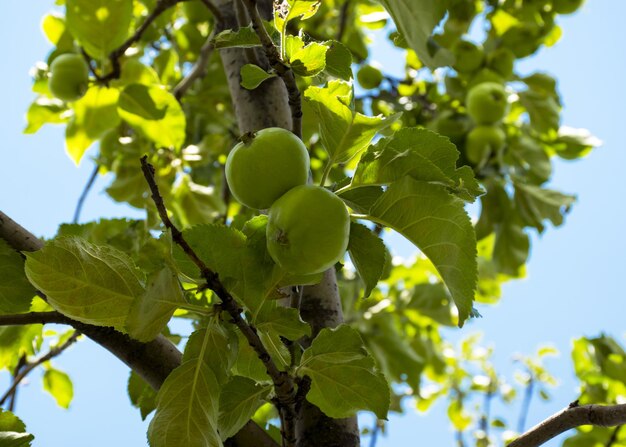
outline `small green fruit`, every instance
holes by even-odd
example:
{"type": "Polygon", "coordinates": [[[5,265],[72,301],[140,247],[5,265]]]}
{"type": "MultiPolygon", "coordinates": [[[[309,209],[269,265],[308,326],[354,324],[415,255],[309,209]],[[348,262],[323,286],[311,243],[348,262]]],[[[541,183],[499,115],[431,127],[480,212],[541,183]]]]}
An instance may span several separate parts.
{"type": "Polygon", "coordinates": [[[553,11],[559,14],[570,14],[575,12],[581,7],[585,0],[553,0],[553,5],[552,3],[553,11]]]}
{"type": "Polygon", "coordinates": [[[365,89],[373,89],[378,88],[381,83],[383,79],[383,75],[381,71],[377,68],[371,65],[367,64],[359,69],[357,73],[357,79],[360,85],[365,89]]]}
{"type": "Polygon", "coordinates": [[[482,125],[474,128],[467,136],[465,146],[465,153],[467,160],[476,165],[482,163],[490,154],[500,151],[504,146],[506,139],[506,134],[500,127],[489,125],[482,125]]]}
{"type": "Polygon", "coordinates": [[[349,237],[350,219],[346,206],[336,195],[321,187],[312,185],[302,185],[292,189],[279,198],[271,207],[268,214],[267,237],[268,251],[274,261],[286,271],[295,274],[312,274],[322,272],[331,267],[343,257],[347,249],[349,237]]]}
{"type": "Polygon", "coordinates": [[[456,60],[452,67],[459,73],[469,73],[475,71],[483,65],[484,59],[484,52],[481,46],[465,40],[461,40],[454,45],[453,49],[453,53],[456,59],[456,60]]]}
{"type": "Polygon", "coordinates": [[[308,179],[310,163],[308,152],[302,141],[290,131],[280,128],[267,128],[252,134],[246,134],[241,142],[234,146],[227,158],[225,167],[226,177],[231,192],[238,201],[251,208],[266,209],[270,207],[274,201],[292,188],[306,183],[308,179]]]}
{"type": "Polygon", "coordinates": [[[83,57],[77,54],[62,54],[54,59],[50,66],[49,72],[48,87],[53,96],[64,101],[68,102],[77,100],[83,96],[88,89],[89,77],[89,68],[83,57]]]}
{"type": "Polygon", "coordinates": [[[477,124],[489,124],[497,122],[503,118],[507,109],[507,95],[505,89],[501,84],[490,82],[486,82],[473,87],[469,92],[467,96],[466,105],[468,113],[477,124]]]}
{"type": "Polygon", "coordinates": [[[432,129],[438,133],[447,137],[456,144],[467,134],[472,125],[471,121],[467,115],[456,113],[450,110],[444,110],[435,120],[432,129]]]}

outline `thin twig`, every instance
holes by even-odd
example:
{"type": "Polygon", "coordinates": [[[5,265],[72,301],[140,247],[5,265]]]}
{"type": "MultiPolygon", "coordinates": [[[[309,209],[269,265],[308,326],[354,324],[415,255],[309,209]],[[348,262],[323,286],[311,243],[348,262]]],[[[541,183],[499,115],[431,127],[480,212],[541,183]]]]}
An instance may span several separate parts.
{"type": "Polygon", "coordinates": [[[342,41],[346,29],[350,3],[350,0],[345,0],[342,6],[340,11],[339,24],[336,40],[340,42],[342,41]]]}
{"type": "Polygon", "coordinates": [[[623,426],[624,425],[619,425],[613,430],[610,437],[605,445],[605,447],[612,447],[615,443],[617,440],[619,433],[623,426]]]}
{"type": "Polygon", "coordinates": [[[495,394],[492,389],[492,384],[490,383],[488,392],[485,394],[484,405],[484,413],[480,420],[480,429],[483,431],[486,438],[489,436],[490,409],[492,400],[495,394]]]}
{"type": "Polygon", "coordinates": [[[534,389],[534,378],[531,376],[526,387],[524,397],[522,404],[518,421],[518,425],[517,430],[520,433],[524,432],[527,418],[532,397],[534,389]]]}
{"type": "MultiPolygon", "coordinates": [[[[14,381],[19,374],[21,369],[25,366],[26,362],[26,355],[22,354],[20,357],[12,375],[14,381]]],[[[13,412],[15,411],[15,407],[17,398],[17,387],[12,390],[10,394],[9,399],[8,411],[13,412]]]]}
{"type": "Polygon", "coordinates": [[[5,394],[0,399],[0,405],[3,405],[7,398],[12,394],[19,384],[33,369],[59,355],[72,344],[74,343],[80,334],[78,331],[75,331],[70,338],[60,345],[51,348],[49,352],[43,356],[31,362],[27,362],[21,370],[15,377],[11,385],[5,394]]]}
{"type": "Polygon", "coordinates": [[[376,447],[377,442],[379,433],[381,428],[381,424],[379,420],[377,418],[374,425],[374,427],[371,434],[369,447],[376,447]]]}
{"type": "Polygon", "coordinates": [[[121,74],[121,68],[120,59],[131,46],[140,40],[143,34],[147,29],[162,13],[182,0],[158,0],[153,11],[150,12],[142,24],[135,30],[134,34],[127,39],[122,45],[111,52],[109,57],[112,67],[111,71],[107,75],[98,77],[97,78],[99,82],[106,84],[110,81],[119,78],[121,74]]]}
{"type": "Polygon", "coordinates": [[[151,191],[151,195],[163,224],[171,233],[173,241],[180,246],[187,256],[198,268],[202,276],[206,282],[206,286],[215,293],[221,302],[222,309],[228,312],[233,322],[239,329],[264,365],[268,374],[272,380],[276,395],[277,409],[282,416],[283,424],[283,437],[285,444],[290,447],[295,446],[295,413],[294,409],[296,392],[293,379],[287,372],[279,370],[261,340],[255,327],[243,319],[241,314],[243,310],[232,296],[226,289],[219,279],[218,274],[210,269],[199,257],[185,239],[181,231],[171,222],[154,176],[154,167],[147,162],[147,155],[141,158],[142,170],[151,191]]]}
{"type": "Polygon", "coordinates": [[[509,444],[508,447],[536,447],[541,445],[549,440],[570,429],[585,425],[608,427],[626,424],[626,404],[613,405],[609,406],[595,405],[587,405],[581,406],[576,403],[569,406],[533,427],[509,444]]]}
{"type": "Polygon", "coordinates": [[[216,27],[214,28],[203,45],[195,64],[186,76],[174,87],[173,92],[174,96],[180,101],[182,97],[193,84],[195,80],[202,78],[206,75],[208,63],[215,48],[215,42],[214,40],[216,27]]]}
{"type": "Polygon", "coordinates": [[[296,81],[294,73],[282,60],[279,52],[264,26],[263,21],[257,9],[257,0],[242,0],[247,9],[252,21],[253,28],[258,36],[271,66],[283,81],[287,90],[288,96],[288,100],[292,116],[292,132],[301,139],[302,136],[302,114],[301,96],[296,81]]]}
{"type": "Polygon", "coordinates": [[[78,200],[74,214],[73,219],[73,223],[78,223],[84,202],[96,179],[99,170],[99,166],[96,162],[96,164],[82,192],[78,200]]]}

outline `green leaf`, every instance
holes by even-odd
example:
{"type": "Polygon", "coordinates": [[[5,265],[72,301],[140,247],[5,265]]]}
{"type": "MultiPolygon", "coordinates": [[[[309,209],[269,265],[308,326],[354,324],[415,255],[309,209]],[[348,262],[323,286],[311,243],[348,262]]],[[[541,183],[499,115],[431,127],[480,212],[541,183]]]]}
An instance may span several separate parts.
{"type": "Polygon", "coordinates": [[[78,165],[84,154],[91,144],[100,138],[108,131],[118,125],[120,120],[117,110],[117,104],[120,92],[114,88],[110,88],[94,86],[88,89],[85,95],[72,105],[74,113],[66,128],[66,147],[71,159],[78,165]]]}
{"type": "Polygon", "coordinates": [[[133,371],[131,371],[128,382],[128,386],[127,388],[129,397],[131,401],[132,405],[140,409],[141,417],[144,421],[148,415],[156,408],[156,392],[146,381],[133,371]]]}
{"type": "MultiPolygon", "coordinates": [[[[151,447],[177,447],[182,446],[221,447],[222,443],[218,431],[218,414],[221,386],[214,372],[215,370],[222,371],[229,366],[221,363],[223,351],[217,353],[211,352],[215,347],[220,348],[221,344],[214,341],[220,340],[220,326],[212,321],[207,328],[194,332],[185,349],[182,364],[173,371],[166,379],[156,397],[157,410],[148,430],[148,439],[151,447]]],[[[228,350],[237,351],[226,346],[228,350]]]]}
{"type": "Polygon", "coordinates": [[[274,8],[274,22],[276,27],[283,36],[285,33],[288,22],[299,17],[303,20],[305,20],[311,17],[316,13],[322,2],[321,0],[282,0],[282,2],[277,2],[274,8]]]}
{"type": "Polygon", "coordinates": [[[256,65],[252,64],[245,64],[241,69],[241,86],[249,90],[254,90],[262,83],[266,80],[275,77],[277,75],[268,73],[260,67],[256,65]]]}
{"type": "Polygon", "coordinates": [[[66,16],[67,26],[73,36],[86,51],[89,55],[98,60],[103,61],[111,52],[122,44],[128,36],[133,15],[133,0],[66,0],[66,16]]]}
{"type": "Polygon", "coordinates": [[[329,82],[327,87],[321,87],[311,86],[306,90],[304,95],[317,115],[320,121],[320,131],[322,143],[329,154],[331,163],[344,163],[350,160],[366,148],[377,133],[391,124],[399,118],[401,114],[396,114],[386,118],[381,116],[370,117],[354,111],[351,107],[352,97],[352,87],[349,83],[339,80],[334,80],[329,82]]]}
{"type": "Polygon", "coordinates": [[[419,311],[419,313],[430,318],[443,325],[450,326],[454,325],[451,310],[451,302],[449,294],[443,283],[423,283],[418,285],[413,289],[413,293],[407,307],[419,311]]]}
{"type": "Polygon", "coordinates": [[[81,322],[102,326],[111,326],[119,330],[124,330],[125,322],[133,302],[144,293],[142,274],[128,256],[120,251],[108,246],[98,246],[78,238],[60,238],[47,243],[42,250],[27,254],[26,275],[34,286],[46,294],[49,304],[62,313],[81,322]]]}
{"type": "Polygon", "coordinates": [[[302,337],[311,335],[311,329],[309,325],[301,320],[297,309],[280,306],[274,299],[270,301],[266,301],[258,313],[255,322],[257,329],[264,331],[272,331],[290,340],[297,340],[302,337]]]}
{"type": "Polygon", "coordinates": [[[325,71],[332,76],[349,82],[353,76],[351,67],[353,62],[352,54],[348,48],[340,42],[333,40],[325,43],[329,47],[326,53],[326,62],[325,71]]]}
{"type": "Polygon", "coordinates": [[[577,129],[565,126],[562,126],[559,130],[557,139],[554,148],[557,154],[561,157],[569,160],[583,157],[589,153],[592,149],[602,145],[602,141],[595,137],[586,129],[577,129]]]}
{"type": "Polygon", "coordinates": [[[26,115],[27,125],[24,130],[24,134],[34,134],[45,124],[58,124],[66,122],[69,116],[67,107],[65,105],[62,101],[42,96],[38,98],[30,105],[26,115]]]}
{"type": "Polygon", "coordinates": [[[162,87],[156,86],[148,86],[140,84],[131,84],[124,89],[120,95],[118,105],[118,110],[120,117],[139,130],[159,147],[172,147],[178,150],[182,147],[185,140],[186,119],[180,105],[174,96],[162,87]]]}
{"type": "Polygon", "coordinates": [[[342,325],[335,329],[323,328],[304,353],[297,371],[300,376],[308,375],[311,379],[311,388],[307,396],[307,400],[319,407],[322,412],[331,418],[344,418],[353,416],[359,410],[371,410],[381,419],[385,419],[390,405],[390,396],[389,387],[383,375],[374,369],[374,359],[368,354],[358,333],[348,326],[342,325]]]}
{"type": "Polygon", "coordinates": [[[43,16],[41,24],[42,30],[49,41],[59,52],[73,51],[73,39],[66,26],[64,17],[59,16],[54,13],[43,16]]]}
{"type": "Polygon", "coordinates": [[[147,342],[154,339],[164,330],[177,307],[185,303],[183,293],[176,274],[167,266],[149,276],[147,283],[145,293],[137,298],[132,304],[126,322],[126,330],[131,337],[142,342],[147,342]]]}
{"type": "Polygon", "coordinates": [[[367,298],[378,282],[382,275],[385,264],[388,260],[388,252],[382,240],[367,227],[359,223],[351,222],[348,250],[351,259],[354,264],[359,275],[365,284],[364,298],[367,298]]]}
{"type": "Polygon", "coordinates": [[[169,375],[158,392],[156,401],[157,409],[148,429],[148,439],[151,447],[175,447],[186,446],[209,447],[221,447],[222,443],[217,429],[218,407],[219,402],[220,386],[212,371],[205,362],[195,359],[184,362],[169,375]]]}
{"type": "MultiPolygon", "coordinates": [[[[229,278],[233,279],[240,278],[242,274],[241,256],[246,244],[246,238],[244,234],[232,228],[217,224],[207,224],[193,227],[183,232],[183,236],[199,257],[208,267],[219,274],[222,281],[229,278]]],[[[200,274],[198,268],[179,247],[175,245],[173,253],[174,258],[182,273],[190,278],[200,280],[200,274]]]]}
{"type": "Polygon", "coordinates": [[[315,42],[311,42],[305,46],[303,39],[298,36],[294,36],[288,35],[285,41],[285,48],[287,59],[293,72],[301,76],[314,76],[323,71],[326,65],[326,54],[329,48],[328,46],[315,42]]]}
{"type": "Polygon", "coordinates": [[[557,100],[553,96],[540,91],[529,90],[518,93],[521,103],[527,110],[530,120],[531,126],[540,133],[545,134],[558,131],[560,123],[560,106],[557,100]]]}
{"type": "Polygon", "coordinates": [[[215,48],[219,49],[224,48],[250,48],[260,46],[261,43],[257,34],[251,26],[242,27],[235,31],[229,29],[221,32],[215,37],[215,48]]]}
{"type": "Polygon", "coordinates": [[[270,385],[263,386],[257,385],[256,382],[248,378],[239,376],[233,376],[230,381],[223,386],[220,396],[219,431],[223,441],[235,434],[247,423],[270,393],[272,389],[270,385]]]}
{"type": "Polygon", "coordinates": [[[20,255],[2,239],[0,237],[0,313],[19,313],[28,311],[32,300],[36,292],[26,277],[24,271],[24,261],[20,255]]]}
{"type": "Polygon", "coordinates": [[[73,397],[73,385],[69,376],[65,373],[59,370],[52,368],[50,368],[45,371],[43,378],[43,388],[52,395],[58,405],[63,408],[68,409],[73,397]]]}
{"type": "Polygon", "coordinates": [[[399,31],[409,45],[417,54],[421,62],[432,68],[452,64],[453,58],[450,52],[438,46],[431,38],[434,29],[443,18],[446,12],[446,3],[439,0],[381,0],[382,4],[391,15],[399,31]]]}
{"type": "Polygon", "coordinates": [[[34,355],[41,345],[42,337],[42,325],[35,324],[26,326],[10,326],[0,327],[0,369],[8,369],[13,371],[19,361],[20,357],[34,355]]]}
{"type": "Polygon", "coordinates": [[[530,243],[528,235],[524,232],[523,225],[515,214],[510,212],[496,228],[496,239],[493,251],[493,259],[496,263],[500,272],[516,277],[521,275],[521,269],[526,262],[529,252],[530,243]]]}
{"type": "Polygon", "coordinates": [[[19,418],[9,411],[0,409],[0,447],[30,447],[34,437],[33,435],[26,432],[26,428],[23,422],[19,418]]]}
{"type": "Polygon", "coordinates": [[[242,334],[238,330],[237,334],[239,342],[236,361],[233,370],[234,374],[252,379],[256,382],[270,382],[271,380],[267,374],[266,369],[256,353],[249,344],[242,334]]]}
{"type": "Polygon", "coordinates": [[[465,200],[474,201],[475,197],[483,192],[473,175],[471,169],[467,170],[465,166],[457,169],[456,165],[459,154],[456,148],[449,139],[433,132],[422,128],[406,128],[394,133],[392,137],[384,138],[375,144],[370,146],[360,159],[351,183],[351,187],[363,185],[380,185],[389,184],[408,176],[416,180],[441,184],[449,187],[465,200]]]}
{"type": "Polygon", "coordinates": [[[538,186],[530,185],[514,181],[515,191],[515,201],[517,210],[524,223],[536,228],[542,233],[544,229],[543,221],[548,218],[554,226],[559,226],[563,223],[564,217],[576,200],[575,196],[563,194],[557,191],[544,189],[538,186]]]}
{"type": "Polygon", "coordinates": [[[171,203],[172,210],[175,211],[177,219],[180,221],[183,227],[187,227],[208,222],[214,221],[221,215],[225,213],[225,206],[219,194],[219,190],[212,186],[203,186],[192,181],[191,176],[184,174],[172,192],[174,199],[171,203]]]}
{"type": "Polygon", "coordinates": [[[470,219],[466,212],[462,201],[448,192],[445,186],[417,181],[408,176],[391,184],[362,217],[396,230],[414,244],[426,255],[436,268],[449,290],[459,311],[459,325],[462,326],[464,322],[473,312],[472,303],[477,281],[476,238],[470,219]]]}
{"type": "Polygon", "coordinates": [[[183,361],[196,359],[202,356],[205,364],[209,366],[220,385],[223,385],[228,379],[230,368],[235,364],[239,342],[236,335],[214,320],[212,320],[207,326],[192,333],[184,352],[183,361]]]}

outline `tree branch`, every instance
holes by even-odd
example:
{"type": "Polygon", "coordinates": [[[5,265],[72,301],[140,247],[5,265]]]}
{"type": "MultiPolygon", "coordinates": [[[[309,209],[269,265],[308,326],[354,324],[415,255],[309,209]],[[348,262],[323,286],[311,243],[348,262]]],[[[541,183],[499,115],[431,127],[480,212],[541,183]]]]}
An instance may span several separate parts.
{"type": "MultiPolygon", "coordinates": [[[[133,339],[109,327],[99,327],[75,321],[57,312],[43,312],[0,316],[0,321],[4,321],[4,325],[42,324],[51,323],[67,324],[73,327],[106,349],[128,366],[147,382],[153,389],[158,390],[169,374],[182,363],[182,354],[170,340],[161,335],[151,342],[143,343],[133,339]]],[[[0,237],[4,239],[15,249],[19,251],[36,251],[42,248],[45,243],[0,211],[0,237]]],[[[271,437],[253,421],[249,421],[233,438],[232,447],[278,447],[271,437]]]]}
{"type": "Polygon", "coordinates": [[[342,6],[340,11],[339,24],[336,40],[339,42],[341,42],[345,33],[347,22],[350,3],[351,0],[345,0],[342,6]]]}
{"type": "Polygon", "coordinates": [[[147,156],[141,157],[142,171],[151,191],[151,195],[163,224],[171,232],[173,241],[179,245],[192,262],[197,266],[209,289],[213,291],[221,301],[222,309],[228,312],[233,322],[239,329],[264,365],[268,374],[272,380],[276,395],[276,406],[283,419],[283,437],[286,446],[295,446],[295,397],[296,393],[293,379],[287,372],[279,370],[260,338],[255,327],[243,319],[241,315],[243,310],[232,296],[226,289],[219,279],[218,274],[210,269],[199,257],[185,239],[182,233],[170,220],[165,205],[154,176],[154,167],[147,162],[147,156]]]}
{"type": "Polygon", "coordinates": [[[598,405],[589,405],[579,406],[575,401],[567,408],[557,413],[533,427],[509,444],[508,447],[534,447],[542,445],[549,440],[566,431],[573,428],[584,425],[589,425],[605,427],[618,426],[626,423],[626,404],[612,405],[608,406],[598,405]]]}
{"type": "Polygon", "coordinates": [[[173,94],[179,101],[193,84],[195,80],[202,78],[206,75],[206,67],[215,48],[215,42],[214,40],[216,27],[211,32],[201,49],[197,60],[192,68],[186,76],[177,84],[173,90],[173,94]]]}
{"type": "Polygon", "coordinates": [[[263,21],[257,9],[257,0],[242,0],[251,18],[253,28],[258,35],[270,64],[277,74],[283,81],[287,90],[288,96],[288,102],[291,110],[292,118],[292,132],[300,138],[302,137],[302,114],[301,98],[300,94],[293,71],[282,61],[280,54],[264,26],[263,21]]]}
{"type": "Polygon", "coordinates": [[[75,210],[73,218],[73,223],[78,223],[82,209],[85,200],[97,177],[97,175],[99,170],[99,166],[96,162],[96,164],[82,192],[78,200],[75,210]]]}
{"type": "Polygon", "coordinates": [[[72,336],[61,345],[51,348],[48,353],[31,362],[27,362],[24,366],[14,378],[12,383],[9,388],[1,398],[0,396],[0,406],[4,404],[8,397],[12,395],[21,381],[33,370],[40,365],[61,354],[66,349],[76,341],[80,334],[77,330],[72,336]]]}

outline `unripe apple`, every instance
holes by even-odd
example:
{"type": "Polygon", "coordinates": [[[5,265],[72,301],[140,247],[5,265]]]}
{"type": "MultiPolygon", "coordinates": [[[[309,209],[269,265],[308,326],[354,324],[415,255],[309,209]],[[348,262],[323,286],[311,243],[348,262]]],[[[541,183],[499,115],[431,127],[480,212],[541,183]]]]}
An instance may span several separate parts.
{"type": "Polygon", "coordinates": [[[87,64],[83,57],[77,54],[62,54],[54,59],[51,64],[49,70],[48,87],[53,96],[67,102],[74,101],[82,97],[87,90],[89,81],[89,69],[87,64]]]}
{"type": "Polygon", "coordinates": [[[268,214],[267,237],[268,251],[273,260],[287,272],[304,275],[322,272],[331,267],[343,257],[347,249],[349,237],[350,219],[346,206],[336,195],[322,187],[311,185],[301,185],[290,190],[277,200],[271,207],[268,214]]]}
{"type": "Polygon", "coordinates": [[[552,3],[553,11],[559,14],[570,14],[575,12],[581,7],[585,0],[553,0],[553,5],[552,3]]]}
{"type": "Polygon", "coordinates": [[[459,142],[468,132],[472,125],[471,121],[467,115],[456,113],[451,110],[444,110],[437,117],[430,128],[440,134],[448,137],[455,144],[459,142]]]}
{"type": "Polygon", "coordinates": [[[469,73],[475,71],[483,65],[484,59],[484,52],[481,46],[465,40],[461,40],[455,44],[452,50],[456,60],[452,67],[459,73],[469,73]]]}
{"type": "Polygon", "coordinates": [[[267,128],[254,133],[244,135],[241,142],[234,146],[227,158],[225,169],[227,182],[231,192],[238,201],[251,208],[266,209],[270,207],[274,201],[292,188],[306,183],[308,179],[310,163],[308,152],[302,141],[290,131],[280,128],[267,128]]]}
{"type": "Polygon", "coordinates": [[[377,68],[371,65],[367,64],[359,69],[357,73],[357,79],[360,85],[365,89],[373,89],[378,88],[381,83],[383,79],[383,75],[381,71],[377,68]]]}
{"type": "Polygon", "coordinates": [[[492,153],[500,151],[504,146],[506,139],[506,134],[500,127],[492,125],[481,125],[474,128],[467,136],[465,144],[465,155],[468,160],[475,165],[482,163],[492,153]]]}
{"type": "Polygon", "coordinates": [[[503,118],[507,109],[507,95],[505,89],[501,84],[490,82],[486,82],[473,87],[468,93],[466,101],[466,105],[468,113],[477,124],[489,124],[497,122],[503,118]]]}

